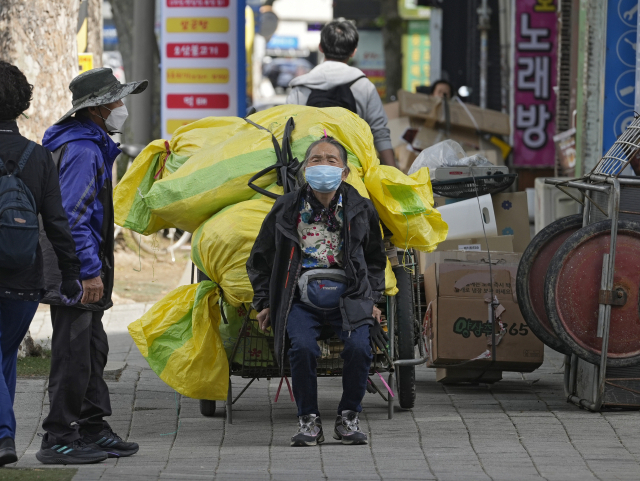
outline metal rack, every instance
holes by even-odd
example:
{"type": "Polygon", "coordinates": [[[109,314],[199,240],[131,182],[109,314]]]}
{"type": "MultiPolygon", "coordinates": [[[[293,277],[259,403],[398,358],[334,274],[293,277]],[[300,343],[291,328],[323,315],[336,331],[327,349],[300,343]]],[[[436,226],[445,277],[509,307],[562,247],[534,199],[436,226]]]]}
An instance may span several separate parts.
{"type": "Polygon", "coordinates": [[[593,364],[581,359],[574,353],[565,357],[564,390],[568,400],[577,405],[591,411],[598,411],[605,407],[615,406],[640,408],[640,370],[635,366],[612,368],[609,377],[607,371],[612,301],[606,297],[607,292],[614,294],[614,277],[619,220],[640,220],[640,178],[621,175],[640,151],[640,116],[629,126],[588,176],[568,181],[549,179],[545,182],[554,185],[571,197],[584,205],[583,227],[608,219],[611,221],[609,251],[603,258],[597,329],[597,337],[602,339],[600,360],[598,364],[593,364]],[[579,199],[566,190],[565,187],[579,189],[583,198],[579,199]]]}

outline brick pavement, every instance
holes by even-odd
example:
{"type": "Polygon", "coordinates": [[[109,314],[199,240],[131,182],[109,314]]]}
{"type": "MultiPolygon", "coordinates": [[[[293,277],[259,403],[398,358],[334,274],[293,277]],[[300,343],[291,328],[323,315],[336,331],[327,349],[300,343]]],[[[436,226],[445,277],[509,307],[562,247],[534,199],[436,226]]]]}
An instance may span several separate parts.
{"type": "MultiPolygon", "coordinates": [[[[544,366],[532,374],[506,373],[504,380],[492,386],[443,386],[435,382],[435,371],[421,367],[417,369],[417,406],[411,411],[396,410],[393,421],[387,420],[386,404],[376,396],[367,393],[361,422],[370,435],[369,446],[341,446],[329,436],[322,447],[302,449],[289,448],[289,438],[295,429],[295,408],[286,395],[273,403],[277,382],[264,380],[254,383],[234,407],[234,424],[226,425],[222,403],[213,419],[200,416],[198,401],[177,395],[150,370],[126,331],[127,324],[141,315],[148,306],[137,304],[116,306],[104,317],[111,344],[110,362],[127,362],[127,366],[118,381],[109,382],[114,414],[110,421],[115,431],[141,445],[141,451],[133,457],[80,468],[74,480],[300,480],[437,480],[442,481],[511,480],[640,480],[640,412],[589,413],[563,401],[561,356],[548,350],[544,366]]],[[[17,444],[20,468],[41,466],[33,456],[39,447],[42,417],[48,412],[45,380],[19,380],[15,406],[18,423],[17,444]]],[[[329,434],[341,388],[340,378],[320,379],[320,404],[329,434]]],[[[47,311],[37,314],[32,331],[35,337],[47,337],[47,311]]],[[[245,381],[233,377],[235,394],[245,381]]]]}

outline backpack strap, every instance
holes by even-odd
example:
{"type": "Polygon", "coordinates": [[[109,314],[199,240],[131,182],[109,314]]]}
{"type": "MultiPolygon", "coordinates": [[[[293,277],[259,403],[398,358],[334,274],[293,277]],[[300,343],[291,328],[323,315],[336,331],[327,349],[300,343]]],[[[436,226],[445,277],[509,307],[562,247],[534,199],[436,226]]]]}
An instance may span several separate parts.
{"type": "MultiPolygon", "coordinates": [[[[366,74],[358,77],[352,81],[344,84],[340,84],[333,87],[331,88],[338,88],[336,87],[346,86],[350,88],[350,87],[358,81],[362,79],[367,78],[366,74]]],[[[314,90],[318,90],[327,91],[331,89],[326,90],[320,89],[316,89],[307,85],[300,85],[296,87],[304,87],[309,89],[313,91],[314,90]]]]}
{"type": "Polygon", "coordinates": [[[14,173],[18,173],[23,170],[24,166],[25,166],[27,161],[32,153],[36,145],[35,142],[34,142],[30,140],[26,147],[25,148],[19,160],[18,165],[18,170],[14,173]]]}
{"type": "MultiPolygon", "coordinates": [[[[12,172],[12,174],[16,174],[22,171],[28,159],[36,146],[35,142],[30,140],[27,145],[23,151],[19,160],[16,167],[12,172]]],[[[0,172],[5,171],[8,173],[5,163],[0,158],[0,172]]],[[[15,164],[14,160],[10,162],[15,164]]]]}
{"type": "Polygon", "coordinates": [[[350,87],[354,84],[361,79],[366,78],[367,78],[366,75],[361,75],[363,76],[358,77],[352,81],[346,84],[349,88],[350,87]]]}

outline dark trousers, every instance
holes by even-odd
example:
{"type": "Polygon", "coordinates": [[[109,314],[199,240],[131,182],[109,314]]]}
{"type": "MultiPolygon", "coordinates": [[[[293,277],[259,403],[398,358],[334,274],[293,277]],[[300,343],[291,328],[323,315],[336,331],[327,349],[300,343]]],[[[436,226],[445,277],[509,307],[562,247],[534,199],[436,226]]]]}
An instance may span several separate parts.
{"type": "Polygon", "coordinates": [[[108,387],[103,378],[104,369],[108,354],[108,340],[102,324],[103,312],[82,310],[75,307],[51,306],[51,317],[53,326],[52,345],[52,358],[48,392],[50,403],[50,411],[42,425],[47,434],[47,441],[54,440],[59,443],[69,444],[81,437],[80,429],[91,434],[96,434],[109,426],[103,418],[111,415],[111,407],[108,387]]]}
{"type": "Polygon", "coordinates": [[[7,438],[15,439],[16,423],[13,407],[15,397],[17,352],[20,344],[26,333],[38,307],[38,302],[30,301],[13,300],[0,298],[0,358],[2,369],[0,373],[0,439],[7,438]]]}
{"type": "Polygon", "coordinates": [[[324,325],[330,326],[344,343],[344,348],[341,356],[344,362],[342,379],[343,393],[338,408],[338,415],[344,410],[362,412],[361,402],[366,392],[366,388],[371,362],[373,358],[369,335],[370,325],[363,325],[352,331],[342,331],[342,318],[339,309],[323,310],[310,307],[298,300],[294,300],[288,317],[287,332],[292,345],[288,352],[291,370],[293,392],[298,409],[298,416],[313,414],[320,415],[317,400],[317,359],[322,355],[317,342],[324,325]]]}

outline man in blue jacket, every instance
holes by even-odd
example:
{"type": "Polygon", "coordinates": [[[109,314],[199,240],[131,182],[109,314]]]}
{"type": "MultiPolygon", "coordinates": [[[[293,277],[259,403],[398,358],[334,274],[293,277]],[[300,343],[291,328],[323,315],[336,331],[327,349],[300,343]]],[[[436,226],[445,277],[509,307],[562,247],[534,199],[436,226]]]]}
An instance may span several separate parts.
{"type": "Polygon", "coordinates": [[[42,238],[46,295],[42,302],[51,304],[52,329],[52,358],[49,385],[50,412],[43,424],[46,433],[36,457],[44,464],[81,464],[101,461],[105,452],[111,457],[129,456],[139,451],[136,443],[126,442],[113,432],[104,418],[111,415],[109,392],[103,376],[108,354],[108,340],[102,324],[103,313],[113,305],[111,298],[114,275],[114,221],[112,187],[112,166],[121,149],[109,136],[121,129],[128,114],[122,100],[126,95],[141,93],[148,85],[147,80],[125,84],[118,82],[109,68],[100,68],[83,73],[74,79],[69,87],[73,95],[73,108],[44,133],[43,145],[51,151],[58,170],[63,204],[81,265],[80,274],[84,293],[80,302],[73,306],[62,305],[57,289],[59,272],[51,260],[51,251],[42,238]]]}

